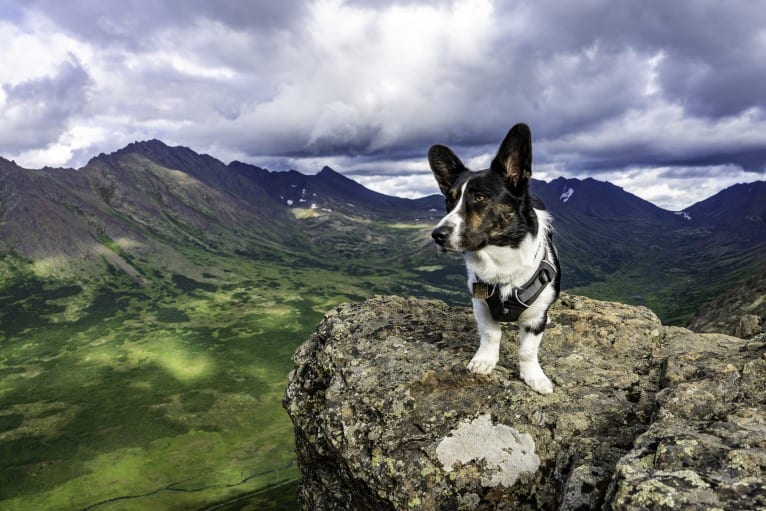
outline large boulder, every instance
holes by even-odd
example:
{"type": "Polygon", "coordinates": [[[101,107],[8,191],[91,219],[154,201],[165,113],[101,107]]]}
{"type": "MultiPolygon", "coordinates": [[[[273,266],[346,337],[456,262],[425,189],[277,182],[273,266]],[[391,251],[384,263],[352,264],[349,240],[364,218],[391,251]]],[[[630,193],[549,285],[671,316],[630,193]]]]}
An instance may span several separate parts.
{"type": "Polygon", "coordinates": [[[362,303],[341,306],[327,314],[314,333],[297,351],[284,403],[295,425],[298,460],[303,476],[299,492],[303,510],[446,510],[727,509],[763,509],[766,505],[766,345],[719,334],[696,334],[681,328],[664,327],[649,309],[565,295],[552,309],[541,351],[541,365],[555,386],[553,395],[539,395],[519,380],[516,326],[506,326],[500,364],[490,376],[477,376],[464,369],[479,341],[471,309],[448,307],[444,302],[381,296],[362,303]]]}

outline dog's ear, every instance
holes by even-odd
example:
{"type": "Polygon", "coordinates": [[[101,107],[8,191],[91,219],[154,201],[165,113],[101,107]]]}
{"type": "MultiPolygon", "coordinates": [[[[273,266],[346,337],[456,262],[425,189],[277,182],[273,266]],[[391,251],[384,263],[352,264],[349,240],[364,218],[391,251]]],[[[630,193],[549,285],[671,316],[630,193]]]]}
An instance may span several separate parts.
{"type": "Polygon", "coordinates": [[[491,165],[492,170],[499,173],[503,176],[512,192],[520,193],[525,190],[531,177],[532,150],[531,129],[525,124],[519,123],[512,127],[501,144],[497,154],[491,165]]]}
{"type": "Polygon", "coordinates": [[[441,145],[434,145],[429,149],[428,156],[428,161],[441,191],[446,196],[460,174],[468,170],[463,164],[461,160],[448,147],[441,145]]]}

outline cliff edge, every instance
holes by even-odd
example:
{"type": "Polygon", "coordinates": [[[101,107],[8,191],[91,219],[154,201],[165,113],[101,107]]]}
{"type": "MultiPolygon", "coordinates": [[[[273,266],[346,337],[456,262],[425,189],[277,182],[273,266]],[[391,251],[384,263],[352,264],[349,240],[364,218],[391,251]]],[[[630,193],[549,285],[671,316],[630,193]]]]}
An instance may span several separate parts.
{"type": "Polygon", "coordinates": [[[311,337],[298,348],[284,403],[295,426],[298,461],[303,475],[299,496],[305,510],[589,510],[764,509],[766,498],[766,344],[718,334],[697,334],[681,328],[664,327],[649,309],[564,295],[552,310],[541,350],[541,364],[555,385],[553,395],[538,395],[518,379],[516,326],[506,326],[499,367],[489,376],[477,376],[464,369],[479,342],[470,308],[453,308],[439,301],[386,297],[341,306],[328,313],[311,337]]]}

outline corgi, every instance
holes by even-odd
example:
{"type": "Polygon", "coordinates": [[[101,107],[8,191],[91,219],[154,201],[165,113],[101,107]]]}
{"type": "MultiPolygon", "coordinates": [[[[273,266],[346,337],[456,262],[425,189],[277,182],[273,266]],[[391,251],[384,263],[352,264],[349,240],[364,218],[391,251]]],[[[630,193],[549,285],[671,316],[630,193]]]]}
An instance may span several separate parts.
{"type": "Polygon", "coordinates": [[[503,322],[517,322],[520,334],[519,361],[520,378],[537,393],[551,394],[554,386],[539,364],[538,351],[547,323],[549,308],[559,296],[561,273],[557,253],[552,241],[551,217],[541,200],[529,193],[532,158],[531,128],[524,124],[515,124],[506,135],[488,169],[480,171],[469,171],[451,149],[443,145],[434,145],[428,151],[428,161],[440,189],[446,200],[446,215],[438,223],[431,233],[433,239],[444,251],[460,252],[465,260],[474,313],[480,337],[480,345],[467,367],[472,373],[489,375],[498,363],[503,322]]]}

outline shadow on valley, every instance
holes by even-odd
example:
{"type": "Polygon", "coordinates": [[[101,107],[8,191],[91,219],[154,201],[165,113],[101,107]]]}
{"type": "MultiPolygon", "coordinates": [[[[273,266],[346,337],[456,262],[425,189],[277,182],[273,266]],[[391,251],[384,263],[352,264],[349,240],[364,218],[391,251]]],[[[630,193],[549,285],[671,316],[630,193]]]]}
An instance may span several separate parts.
{"type": "Polygon", "coordinates": [[[316,306],[345,299],[322,291],[305,299],[298,295],[283,297],[295,292],[292,280],[261,279],[210,282],[174,274],[167,282],[141,287],[128,278],[115,278],[109,285],[92,288],[64,286],[28,274],[4,286],[0,295],[0,399],[0,500],[10,509],[79,509],[123,495],[147,495],[132,500],[128,508],[187,509],[251,494],[251,499],[264,498],[265,490],[296,480],[296,469],[292,465],[292,429],[279,404],[294,347],[322,316],[316,306]],[[172,491],[155,493],[156,489],[170,485],[172,491]],[[180,496],[180,488],[197,488],[180,496]]]}

